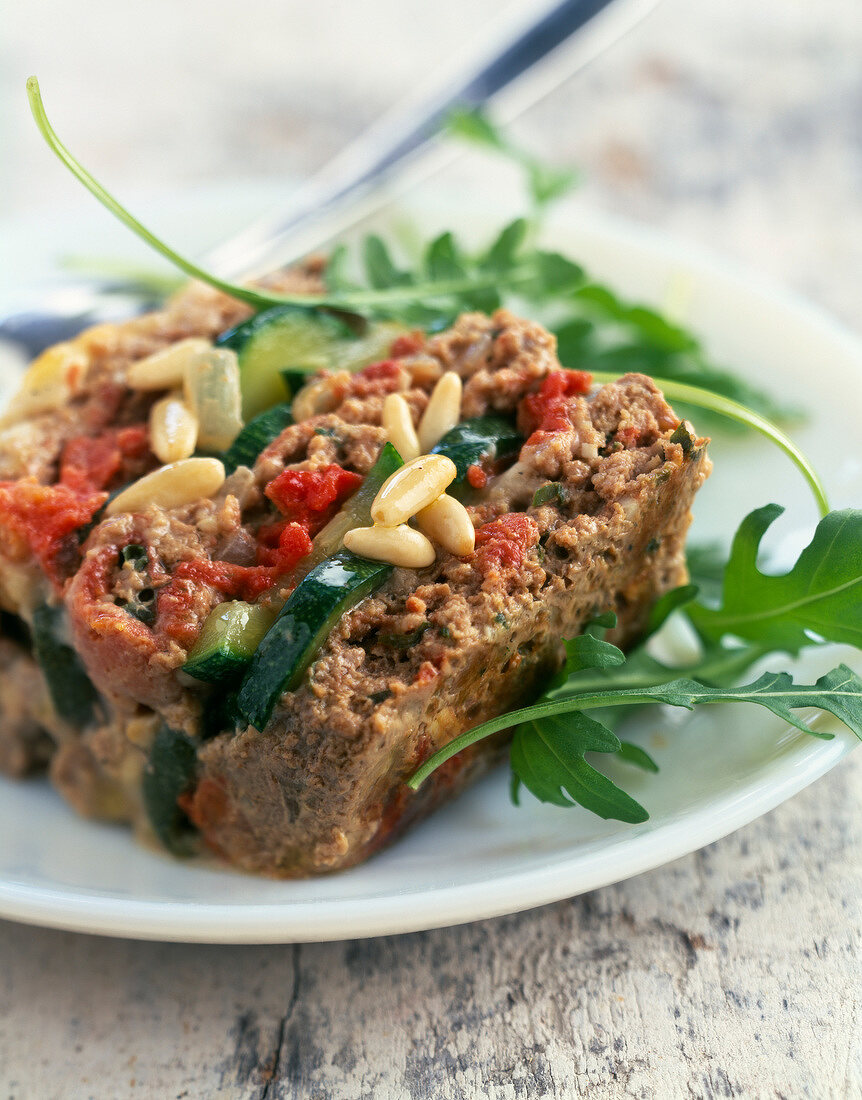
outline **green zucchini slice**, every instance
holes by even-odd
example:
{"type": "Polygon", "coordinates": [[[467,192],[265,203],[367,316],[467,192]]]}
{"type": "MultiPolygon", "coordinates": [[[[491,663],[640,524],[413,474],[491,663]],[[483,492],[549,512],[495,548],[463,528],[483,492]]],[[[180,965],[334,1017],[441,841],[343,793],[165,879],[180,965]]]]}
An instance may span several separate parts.
{"type": "Polygon", "coordinates": [[[315,567],[300,583],[288,599],[251,661],[238,693],[238,708],[249,724],[262,731],[266,726],[281,695],[298,687],[306,670],[333,627],[343,615],[385,582],[394,569],[391,565],[358,557],[345,549],[315,567]]]}
{"type": "Polygon", "coordinates": [[[237,679],[248,663],[260,642],[273,622],[276,613],[267,607],[237,600],[220,603],[209,615],[200,634],[183,667],[183,671],[201,681],[226,685],[237,679]]]}
{"type": "MultiPolygon", "coordinates": [[[[228,601],[217,606],[209,615],[198,639],[189,654],[183,670],[199,680],[228,686],[237,680],[252,658],[260,642],[272,625],[276,609],[237,601],[228,601]]],[[[297,585],[319,565],[341,549],[344,536],[349,529],[371,524],[370,508],[374,498],[385,480],[403,463],[395,448],[388,442],[356,493],[348,499],[333,519],[315,537],[311,553],[301,560],[285,583],[297,585]]]]}
{"type": "Polygon", "coordinates": [[[186,735],[165,725],[156,734],[142,778],[142,790],[144,805],[151,825],[161,843],[174,855],[187,856],[193,853],[195,831],[190,821],[177,804],[177,800],[193,783],[196,765],[196,743],[186,735]]]}
{"type": "Polygon", "coordinates": [[[247,423],[227,450],[221,456],[228,477],[240,465],[252,467],[260,453],[281,434],[284,429],[293,423],[290,407],[290,403],[282,403],[264,411],[247,423]]]}
{"type": "Polygon", "coordinates": [[[57,714],[75,728],[80,729],[90,724],[95,719],[99,696],[76,652],[65,640],[66,618],[64,608],[44,604],[34,608],[32,622],[32,640],[34,654],[45,678],[50,696],[57,714]]]}
{"type": "Polygon", "coordinates": [[[511,421],[499,416],[490,415],[465,420],[450,430],[431,451],[435,453],[446,455],[454,462],[457,470],[456,481],[463,481],[470,466],[485,460],[493,461],[517,454],[525,440],[511,421]]]}
{"type": "Polygon", "coordinates": [[[247,421],[274,405],[285,401],[286,391],[281,372],[287,370],[312,373],[322,370],[354,370],[387,356],[393,340],[406,330],[400,325],[388,323],[371,324],[359,337],[346,321],[330,313],[311,307],[284,305],[267,309],[219,336],[216,345],[236,350],[240,366],[244,417],[247,421]]]}

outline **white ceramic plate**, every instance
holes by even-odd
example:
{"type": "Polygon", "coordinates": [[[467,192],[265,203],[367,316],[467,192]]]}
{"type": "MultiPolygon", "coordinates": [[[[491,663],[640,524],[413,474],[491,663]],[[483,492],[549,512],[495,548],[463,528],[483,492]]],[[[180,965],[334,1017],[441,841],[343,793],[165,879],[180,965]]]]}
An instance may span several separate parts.
{"type": "MultiPolygon", "coordinates": [[[[579,809],[559,810],[524,797],[521,809],[509,804],[506,772],[498,771],[365,866],[315,881],[283,882],[260,880],[202,864],[184,864],[135,845],[125,829],[79,820],[43,782],[0,782],[0,915],[47,926],[142,938],[226,943],[313,941],[420,930],[523,910],[623,879],[695,850],[765,813],[825,773],[850,751],[856,740],[837,726],[833,741],[819,740],[789,728],[762,708],[715,707],[699,713],[653,713],[635,733],[661,765],[656,777],[619,764],[614,773],[651,812],[650,821],[637,826],[602,821],[579,809]]],[[[553,231],[554,241],[627,294],[661,305],[670,296],[687,302],[685,320],[702,334],[712,355],[809,410],[811,420],[797,436],[825,477],[835,508],[862,501],[862,460],[850,447],[838,452],[836,439],[858,439],[858,411],[862,404],[862,346],[823,315],[705,257],[644,230],[569,208],[553,231]]],[[[810,536],[817,513],[796,470],[765,442],[715,440],[712,450],[717,470],[698,498],[694,539],[728,538],[746,511],[772,500],[788,506],[767,545],[782,560],[791,561],[810,536]]],[[[36,220],[4,229],[5,270],[34,283],[64,252],[128,252],[127,238],[96,212],[75,211],[74,218],[53,217],[47,230],[36,220]]],[[[162,203],[155,220],[164,230],[189,233],[189,218],[204,239],[216,210],[238,225],[258,203],[259,194],[247,190],[162,203]]],[[[815,676],[841,659],[858,662],[858,654],[832,647],[800,663],[799,673],[815,676]]],[[[18,290],[0,279],[0,312],[18,290]]]]}

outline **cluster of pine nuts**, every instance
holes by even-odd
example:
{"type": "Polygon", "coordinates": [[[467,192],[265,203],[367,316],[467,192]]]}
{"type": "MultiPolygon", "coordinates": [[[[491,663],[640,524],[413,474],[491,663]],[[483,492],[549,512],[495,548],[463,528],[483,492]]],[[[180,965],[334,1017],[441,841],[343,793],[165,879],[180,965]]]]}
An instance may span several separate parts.
{"type": "Polygon", "coordinates": [[[152,505],[167,509],[180,507],[214,495],[223,485],[226,475],[223,463],[215,458],[192,457],[198,445],[210,450],[225,450],[242,427],[239,370],[235,352],[213,348],[208,339],[188,337],[132,364],[127,371],[126,382],[130,388],[146,392],[168,390],[168,394],[155,402],[150,411],[149,424],[150,448],[163,465],[130,485],[110,501],[105,509],[108,516],[141,511],[152,505]]]}
{"type": "Polygon", "coordinates": [[[444,374],[436,384],[428,404],[419,422],[418,430],[414,428],[410,408],[401,394],[396,393],[388,394],[384,401],[382,416],[382,424],[387,433],[387,437],[406,462],[429,452],[439,440],[459,422],[462,393],[462,382],[457,373],[450,371],[444,374]]]}
{"type": "Polygon", "coordinates": [[[201,338],[187,338],[132,364],[127,371],[127,383],[131,388],[143,391],[169,390],[168,395],[155,403],[150,411],[149,430],[151,450],[162,463],[171,464],[188,459],[199,445],[207,450],[225,450],[242,428],[239,369],[235,352],[213,349],[209,341],[201,338]]]}
{"type": "Polygon", "coordinates": [[[460,420],[461,380],[455,372],[446,372],[437,383],[418,427],[414,429],[410,408],[400,394],[389,394],[384,401],[383,422],[387,437],[405,461],[382,485],[371,506],[373,526],[353,529],[345,535],[344,544],[347,549],[366,557],[403,567],[424,568],[435,561],[433,541],[458,557],[472,554],[475,544],[475,532],[470,516],[461,503],[444,492],[458,473],[454,463],[447,456],[427,453],[460,420]],[[415,519],[419,531],[409,526],[409,519],[415,519]]]}

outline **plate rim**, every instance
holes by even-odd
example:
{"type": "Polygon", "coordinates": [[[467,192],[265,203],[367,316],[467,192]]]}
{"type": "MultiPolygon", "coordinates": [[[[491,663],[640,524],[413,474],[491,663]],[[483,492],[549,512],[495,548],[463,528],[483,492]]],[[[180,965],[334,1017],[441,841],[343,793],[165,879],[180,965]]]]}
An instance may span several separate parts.
{"type": "MultiPolygon", "coordinates": [[[[77,890],[22,885],[0,878],[0,917],[43,927],[142,940],[235,944],[268,944],[364,938],[451,926],[528,910],[618,882],[690,854],[761,817],[827,773],[859,744],[852,734],[842,731],[831,741],[806,740],[773,764],[768,785],[756,776],[675,819],[634,836],[618,835],[606,840],[597,851],[553,858],[546,864],[464,884],[406,890],[375,897],[305,901],[290,900],[232,905],[210,902],[145,900],[93,895],[77,890]],[[416,902],[434,897],[434,909],[416,902]]],[[[719,279],[793,315],[862,363],[862,337],[821,307],[736,262],[658,228],[568,203],[552,217],[548,229],[564,220],[568,234],[585,234],[622,248],[636,246],[676,262],[700,276],[719,279]]]]}
{"type": "Polygon", "coordinates": [[[783,759],[784,778],[770,782],[768,797],[752,798],[761,781],[755,779],[676,820],[636,836],[615,838],[587,858],[593,871],[583,874],[584,855],[552,860],[548,865],[470,884],[434,888],[435,911],[416,920],[416,900],[428,897],[428,891],[412,890],[380,897],[327,902],[311,901],[282,901],[241,906],[189,901],[165,902],[102,897],[31,887],[19,887],[0,881],[0,916],[35,926],[128,939],[233,945],[323,942],[401,934],[455,926],[531,910],[628,879],[689,855],[756,820],[820,778],[858,747],[858,742],[843,731],[809,748],[804,741],[805,768],[799,768],[799,749],[783,759]],[[611,875],[604,870],[609,850],[616,858],[611,875]],[[349,930],[344,916],[332,910],[349,905],[349,930]],[[567,871],[582,875],[577,885],[565,877],[567,871]],[[512,902],[512,891],[520,892],[519,901],[512,902]],[[477,907],[474,891],[482,902],[477,907]]]}

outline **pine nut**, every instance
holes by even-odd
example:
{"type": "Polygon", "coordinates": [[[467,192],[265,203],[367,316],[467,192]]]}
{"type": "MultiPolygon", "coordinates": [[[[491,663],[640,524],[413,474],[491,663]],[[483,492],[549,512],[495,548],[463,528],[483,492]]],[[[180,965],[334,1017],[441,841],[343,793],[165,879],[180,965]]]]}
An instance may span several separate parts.
{"type": "Polygon", "coordinates": [[[455,478],[457,471],[454,463],[447,456],[426,454],[407,463],[394,472],[382,485],[371,506],[371,516],[375,523],[388,527],[396,527],[433,502],[455,478]]]}
{"type": "Polygon", "coordinates": [[[193,337],[182,340],[156,352],[130,365],[126,377],[126,383],[131,389],[146,390],[175,389],[183,384],[186,367],[194,357],[208,350],[212,346],[207,339],[193,337]]]}
{"type": "Polygon", "coordinates": [[[189,458],[195,450],[198,434],[198,422],[196,417],[178,394],[173,394],[158,401],[151,409],[149,420],[150,448],[160,461],[167,464],[189,458]]]}
{"type": "Polygon", "coordinates": [[[343,393],[350,380],[350,374],[346,371],[339,372],[308,383],[297,392],[292,404],[292,415],[296,423],[314,416],[333,411],[340,402],[339,394],[343,393]]]}
{"type": "Polygon", "coordinates": [[[237,353],[231,350],[212,348],[191,358],[186,365],[184,377],[184,391],[186,402],[198,420],[198,445],[206,451],[222,451],[228,448],[244,425],[241,414],[242,400],[237,353]]]}
{"type": "Polygon", "coordinates": [[[106,505],[106,515],[143,511],[154,505],[165,509],[176,508],[214,495],[221,487],[225,479],[224,465],[215,458],[188,458],[162,467],[144,476],[124,490],[106,505]]]}
{"type": "Polygon", "coordinates": [[[344,546],[357,555],[407,568],[423,568],[432,564],[436,557],[433,545],[422,533],[404,524],[392,527],[373,526],[353,529],[344,536],[344,546]]]}
{"type": "Polygon", "coordinates": [[[452,371],[447,371],[440,379],[435,386],[418,428],[418,438],[422,453],[428,453],[450,429],[457,425],[460,419],[460,413],[462,393],[462,383],[459,375],[452,371]]]}
{"type": "Polygon", "coordinates": [[[443,493],[431,504],[416,514],[416,521],[421,530],[431,539],[444,549],[457,556],[464,557],[473,553],[475,546],[475,531],[468,512],[458,500],[443,493]]]}
{"type": "Polygon", "coordinates": [[[411,411],[401,394],[394,393],[386,396],[382,411],[382,425],[387,434],[387,438],[394,446],[405,463],[418,457],[421,453],[418,438],[413,425],[411,411]]]}

